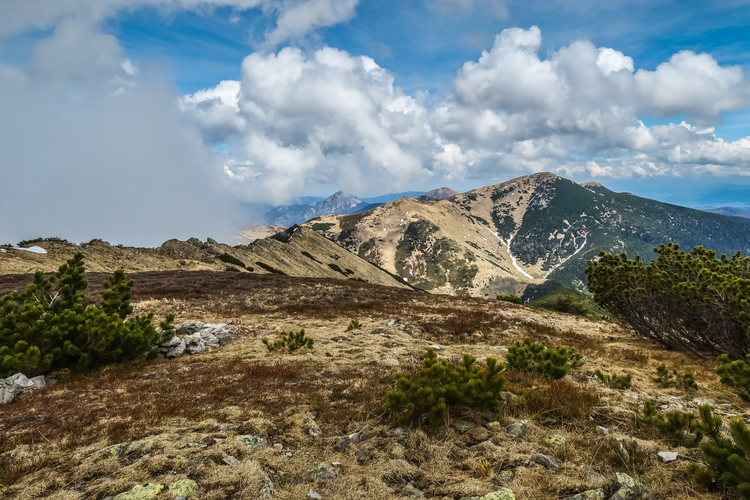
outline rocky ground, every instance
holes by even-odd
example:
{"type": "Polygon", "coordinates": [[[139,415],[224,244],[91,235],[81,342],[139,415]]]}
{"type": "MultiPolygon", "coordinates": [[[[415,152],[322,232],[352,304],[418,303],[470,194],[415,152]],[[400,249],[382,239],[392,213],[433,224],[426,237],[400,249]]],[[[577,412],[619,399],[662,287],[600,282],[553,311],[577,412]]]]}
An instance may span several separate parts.
{"type": "MultiPolygon", "coordinates": [[[[0,408],[0,498],[15,499],[193,498],[197,499],[410,498],[559,499],[594,490],[587,498],[721,499],[727,494],[698,487],[687,477],[686,465],[702,456],[696,448],[671,447],[648,429],[634,427],[630,418],[651,398],[661,407],[696,411],[697,404],[708,400],[717,412],[750,417],[746,404],[720,384],[712,369],[713,361],[663,349],[640,340],[622,327],[485,299],[435,295],[344,280],[309,279],[242,273],[230,280],[219,273],[164,272],[133,274],[136,312],[176,313],[179,323],[189,320],[236,326],[230,342],[177,358],[115,366],[84,375],[56,373],[57,384],[26,392],[0,408]],[[526,336],[554,345],[574,346],[586,356],[586,364],[558,381],[511,371],[506,372],[505,401],[499,412],[454,412],[448,425],[436,431],[418,424],[402,428],[382,409],[386,392],[394,388],[394,373],[418,369],[427,346],[437,346],[439,356],[457,361],[463,353],[504,360],[507,345],[526,336]],[[699,389],[690,393],[660,387],[653,380],[659,363],[694,372],[699,389]],[[261,342],[301,328],[315,341],[314,347],[290,353],[268,351],[261,342]],[[633,373],[633,387],[626,392],[605,388],[592,374],[598,368],[608,373],[633,373]],[[677,452],[677,460],[665,463],[658,453],[677,452]],[[355,317],[363,326],[346,332],[355,317]]],[[[20,277],[0,278],[0,294],[24,283],[20,277]]],[[[92,279],[92,295],[102,280],[92,279]]]]}

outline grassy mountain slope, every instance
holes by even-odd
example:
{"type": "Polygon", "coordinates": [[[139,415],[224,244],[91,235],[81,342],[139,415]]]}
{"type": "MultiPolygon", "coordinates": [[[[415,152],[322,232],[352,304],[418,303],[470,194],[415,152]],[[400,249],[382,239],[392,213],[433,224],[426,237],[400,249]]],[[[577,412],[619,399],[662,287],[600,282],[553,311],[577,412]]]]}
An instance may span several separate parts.
{"type": "Polygon", "coordinates": [[[687,248],[700,245],[725,253],[750,252],[750,221],[700,211],[641,198],[627,193],[615,193],[597,184],[580,185],[550,173],[541,173],[478,189],[442,200],[422,201],[404,198],[363,213],[345,216],[324,216],[306,224],[344,247],[402,277],[418,287],[437,292],[486,296],[511,293],[521,295],[527,284],[550,278],[582,291],[584,287],[584,269],[586,260],[596,257],[599,251],[624,252],[650,260],[654,246],[671,240],[687,248]]]}
{"type": "Polygon", "coordinates": [[[97,240],[81,245],[77,245],[63,241],[40,241],[33,244],[47,249],[48,254],[37,254],[20,250],[6,249],[6,253],[0,253],[0,274],[30,273],[39,270],[50,272],[54,271],[75,253],[80,251],[86,255],[86,269],[93,272],[110,272],[121,267],[127,272],[180,270],[225,270],[229,265],[245,273],[252,267],[254,273],[267,274],[275,270],[290,276],[360,280],[376,284],[406,288],[408,285],[309,229],[294,226],[279,236],[259,239],[248,245],[232,246],[221,244],[209,238],[205,243],[195,238],[186,241],[170,240],[157,248],[114,247],[105,242],[97,240]],[[247,269],[220,259],[224,253],[245,264],[247,269]]]}

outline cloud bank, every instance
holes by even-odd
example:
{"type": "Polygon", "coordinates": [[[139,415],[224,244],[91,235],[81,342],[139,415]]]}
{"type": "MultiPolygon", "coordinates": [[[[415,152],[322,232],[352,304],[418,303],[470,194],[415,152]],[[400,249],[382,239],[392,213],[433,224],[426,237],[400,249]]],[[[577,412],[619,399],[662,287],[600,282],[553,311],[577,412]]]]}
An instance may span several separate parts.
{"type": "Polygon", "coordinates": [[[253,171],[234,187],[254,199],[287,200],[302,193],[309,184],[334,179],[340,184],[395,189],[436,176],[450,179],[481,179],[552,170],[571,176],[614,177],[684,175],[699,173],[749,175],[750,137],[729,143],[714,135],[712,126],[721,123],[723,113],[750,107],[750,84],[738,66],[721,66],[709,55],[685,51],[675,54],[652,71],[634,68],[633,59],[618,51],[580,39],[540,59],[541,33],[537,27],[508,29],[497,35],[492,48],[458,70],[450,94],[435,104],[426,105],[425,93],[408,97],[394,83],[394,75],[368,58],[327,47],[307,52],[288,47],[276,53],[255,52],[242,63],[242,81],[223,82],[215,88],[182,97],[180,106],[210,142],[234,142],[241,145],[234,153],[248,163],[241,167],[253,171]],[[647,127],[641,117],[688,117],[680,123],[647,127]]]}

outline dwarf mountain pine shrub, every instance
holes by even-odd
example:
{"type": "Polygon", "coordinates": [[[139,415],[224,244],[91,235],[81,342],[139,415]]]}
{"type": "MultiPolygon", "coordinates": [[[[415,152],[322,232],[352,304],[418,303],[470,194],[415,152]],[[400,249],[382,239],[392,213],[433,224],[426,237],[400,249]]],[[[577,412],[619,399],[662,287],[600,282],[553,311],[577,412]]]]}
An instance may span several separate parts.
{"type": "Polygon", "coordinates": [[[36,273],[24,292],[15,291],[0,299],[0,379],[20,371],[28,376],[34,376],[65,368],[82,371],[110,364],[144,358],[151,359],[158,357],[158,344],[172,337],[174,315],[169,315],[161,324],[161,334],[152,325],[153,313],[126,319],[133,311],[130,301],[133,281],[127,281],[123,270],[118,270],[104,282],[101,302],[89,306],[83,292],[89,284],[85,278],[84,254],[78,253],[49,278],[41,272],[36,273]]]}
{"type": "Polygon", "coordinates": [[[219,256],[219,260],[228,264],[232,264],[240,267],[245,268],[246,266],[242,261],[235,257],[227,253],[224,253],[219,256]]]}
{"type": "Polygon", "coordinates": [[[750,401],[750,365],[747,361],[750,361],[750,355],[747,356],[746,360],[731,360],[728,355],[724,354],[718,358],[719,364],[715,372],[720,376],[721,383],[726,385],[735,389],[740,397],[746,401],[750,401]]]}
{"type": "Polygon", "coordinates": [[[703,455],[703,464],[692,463],[688,467],[688,471],[696,482],[706,487],[716,487],[718,483],[722,483],[737,492],[742,499],[750,500],[750,463],[747,459],[750,455],[750,432],[743,418],[733,418],[730,422],[730,433],[731,439],[721,434],[722,416],[712,414],[711,407],[707,404],[699,406],[699,421],[697,426],[704,435],[709,439],[700,445],[703,455]]]}
{"type": "Polygon", "coordinates": [[[508,302],[521,305],[521,298],[515,295],[498,295],[496,300],[508,302]]]}
{"type": "Polygon", "coordinates": [[[347,332],[360,329],[362,326],[358,320],[359,319],[352,319],[346,330],[347,332]]]}
{"type": "Polygon", "coordinates": [[[625,390],[630,388],[632,384],[632,374],[628,373],[624,373],[620,375],[613,374],[613,375],[603,373],[601,370],[597,369],[593,372],[597,378],[609,388],[620,390],[625,390]]]}
{"type": "Polygon", "coordinates": [[[260,339],[270,352],[286,348],[290,352],[294,351],[300,348],[305,347],[312,349],[314,342],[313,338],[305,337],[305,330],[303,328],[298,332],[290,331],[288,335],[283,336],[281,339],[271,343],[266,338],[260,339]]]}
{"type": "Polygon", "coordinates": [[[438,360],[434,349],[429,348],[424,356],[423,367],[420,372],[412,375],[400,373],[396,373],[396,390],[387,392],[385,409],[394,414],[401,423],[405,424],[424,414],[428,415],[430,424],[434,427],[440,426],[448,419],[450,408],[463,407],[477,409],[496,410],[501,403],[500,392],[505,381],[500,372],[504,369],[504,365],[492,357],[486,358],[486,367],[481,369],[475,365],[476,358],[464,353],[462,361],[455,366],[446,360],[438,360]]]}
{"type": "Polygon", "coordinates": [[[675,387],[684,391],[693,390],[697,390],[698,388],[692,372],[686,372],[683,374],[679,374],[674,368],[670,374],[670,372],[664,363],[663,363],[657,367],[657,376],[653,380],[658,383],[664,388],[671,387],[675,387]]]}
{"type": "Polygon", "coordinates": [[[579,367],[583,365],[582,355],[573,348],[568,348],[560,346],[554,349],[548,349],[545,343],[532,343],[530,337],[525,337],[523,342],[519,341],[508,348],[507,360],[509,367],[524,372],[538,373],[547,377],[555,379],[563,378],[570,369],[579,367]]]}
{"type": "Polygon", "coordinates": [[[653,250],[659,255],[656,260],[645,266],[638,255],[631,261],[625,253],[614,255],[600,252],[598,259],[589,262],[585,271],[588,278],[588,288],[597,304],[613,314],[641,335],[669,347],[687,349],[694,352],[705,350],[728,354],[735,359],[744,357],[750,350],[750,257],[742,257],[740,251],[730,258],[724,255],[717,259],[716,252],[697,245],[689,254],[680,250],[679,245],[669,243],[653,250]]]}
{"type": "Polygon", "coordinates": [[[680,446],[692,447],[697,446],[704,436],[704,429],[698,420],[692,413],[674,410],[661,415],[657,409],[652,400],[646,400],[641,415],[632,415],[633,422],[636,427],[644,426],[648,426],[657,430],[667,442],[675,446],[680,446]]]}

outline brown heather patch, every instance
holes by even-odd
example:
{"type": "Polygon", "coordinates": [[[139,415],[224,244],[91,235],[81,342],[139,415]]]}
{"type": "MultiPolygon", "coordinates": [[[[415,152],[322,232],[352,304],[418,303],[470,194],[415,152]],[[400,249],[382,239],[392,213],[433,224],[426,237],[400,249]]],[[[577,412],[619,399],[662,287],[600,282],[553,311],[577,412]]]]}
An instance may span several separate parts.
{"type": "MultiPolygon", "coordinates": [[[[273,480],[278,500],[302,499],[311,487],[329,500],[408,498],[406,484],[411,482],[430,498],[457,499],[463,496],[482,495],[499,488],[486,474],[487,463],[494,474],[513,469],[518,478],[509,485],[519,500],[554,500],[599,486],[588,482],[579,465],[588,464],[607,477],[623,471],[648,483],[662,499],[720,500],[721,494],[697,489],[684,472],[685,461],[664,465],[655,453],[669,448],[656,434],[630,427],[630,417],[655,390],[688,403],[695,396],[734,403],[733,411],[741,414],[745,404],[718,383],[711,361],[663,350],[610,323],[595,322],[495,301],[434,295],[355,282],[234,273],[135,273],[135,312],[177,313],[178,320],[195,319],[207,322],[233,321],[241,328],[237,340],[228,346],[175,360],[113,366],[93,373],[67,377],[55,386],[20,396],[0,411],[0,499],[95,499],[113,496],[146,481],[167,485],[182,478],[193,478],[201,487],[195,499],[255,499],[266,480],[273,480]],[[497,414],[454,410],[450,417],[470,420],[479,426],[461,435],[449,426],[436,430],[413,425],[406,436],[387,436],[384,432],[397,426],[381,408],[387,391],[393,389],[395,371],[415,372],[428,345],[440,344],[439,356],[456,362],[467,352],[482,362],[489,355],[505,361],[502,349],[527,335],[550,346],[572,346],[586,355],[586,364],[559,381],[507,370],[505,389],[523,397],[516,403],[505,403],[497,414]],[[302,328],[316,341],[313,351],[268,353],[258,339],[302,328]],[[693,370],[700,388],[694,395],[659,387],[652,381],[658,362],[682,371],[693,370]],[[633,372],[635,381],[629,395],[602,387],[591,374],[596,367],[608,373],[633,372]],[[593,432],[597,424],[626,435],[633,462],[625,466],[606,441],[593,432]],[[321,462],[342,462],[344,471],[336,481],[294,482],[321,462]],[[284,455],[271,448],[254,452],[233,437],[238,434],[257,434],[284,446],[284,455]],[[360,430],[366,423],[375,426],[362,443],[339,453],[332,448],[339,436],[360,430]],[[529,466],[529,456],[537,451],[561,458],[561,469],[554,471],[529,466]],[[519,440],[510,439],[504,427],[516,417],[531,420],[526,434],[519,440]],[[315,440],[308,434],[305,419],[315,413],[324,436],[315,440]],[[125,453],[113,457],[101,451],[106,445],[131,441],[125,453]],[[568,442],[561,448],[546,447],[544,437],[560,433],[568,442]],[[363,324],[358,331],[344,331],[353,317],[363,324]],[[357,448],[371,459],[363,466],[354,457],[357,448]],[[222,462],[230,454],[241,463],[233,468],[222,462]],[[73,491],[73,485],[89,482],[85,492],[73,491]],[[483,426],[494,419],[502,423],[491,430],[483,426]]],[[[680,455],[695,460],[697,451],[678,448],[680,455]]],[[[91,295],[96,296],[99,278],[91,278],[91,295]]],[[[8,290],[7,277],[0,277],[0,294],[8,290]]],[[[171,498],[165,491],[158,500],[171,498]]]]}

